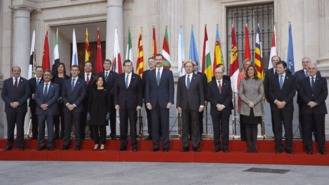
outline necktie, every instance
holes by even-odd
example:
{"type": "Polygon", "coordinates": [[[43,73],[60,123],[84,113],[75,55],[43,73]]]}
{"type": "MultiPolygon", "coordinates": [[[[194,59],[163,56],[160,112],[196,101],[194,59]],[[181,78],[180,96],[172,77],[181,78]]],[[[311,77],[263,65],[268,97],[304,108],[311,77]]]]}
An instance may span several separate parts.
{"type": "Polygon", "coordinates": [[[283,75],[280,75],[279,83],[280,85],[280,89],[282,89],[283,85],[284,81],[283,83],[284,78],[283,80],[283,75]]]}
{"type": "Polygon", "coordinates": [[[40,78],[37,78],[37,84],[38,86],[40,82],[40,78]]]}
{"type": "Polygon", "coordinates": [[[315,76],[312,76],[311,81],[311,87],[314,88],[314,82],[315,84],[314,77],[315,76]]]}
{"type": "Polygon", "coordinates": [[[221,95],[222,89],[221,80],[219,80],[218,83],[219,92],[221,95]]]}
{"type": "Polygon", "coordinates": [[[105,77],[107,80],[108,75],[108,71],[106,71],[105,73],[105,77]]]}
{"type": "Polygon", "coordinates": [[[43,91],[43,94],[46,95],[48,94],[48,83],[46,83],[43,91]]]}
{"type": "Polygon", "coordinates": [[[75,84],[75,78],[73,78],[71,83],[71,87],[73,91],[75,84]]]}
{"type": "Polygon", "coordinates": [[[159,85],[160,81],[160,76],[161,78],[160,73],[160,69],[158,69],[156,76],[157,85],[159,85]]]}
{"type": "Polygon", "coordinates": [[[16,76],[15,79],[14,86],[17,87],[18,87],[18,78],[16,76]]]}
{"type": "Polygon", "coordinates": [[[188,90],[190,87],[191,80],[190,79],[190,75],[187,75],[187,83],[186,84],[188,90]]]}
{"type": "Polygon", "coordinates": [[[90,78],[90,74],[87,74],[87,82],[86,80],[87,84],[89,84],[90,78]]]}
{"type": "Polygon", "coordinates": [[[128,83],[129,78],[129,74],[126,74],[125,83],[126,88],[128,88],[129,84],[128,83]]]}

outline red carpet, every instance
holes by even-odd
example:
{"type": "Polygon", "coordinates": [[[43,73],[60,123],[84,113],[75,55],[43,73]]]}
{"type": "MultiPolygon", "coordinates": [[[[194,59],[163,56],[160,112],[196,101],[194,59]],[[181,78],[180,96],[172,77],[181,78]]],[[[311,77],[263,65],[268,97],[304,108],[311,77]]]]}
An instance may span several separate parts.
{"type": "MultiPolygon", "coordinates": [[[[246,153],[246,147],[244,142],[234,140],[230,142],[230,152],[226,153],[220,152],[213,152],[213,140],[203,140],[201,147],[201,152],[181,152],[181,143],[178,139],[171,140],[171,150],[168,152],[152,152],[152,142],[144,140],[139,141],[139,152],[133,152],[129,150],[123,152],[119,151],[119,140],[108,140],[107,142],[105,151],[92,151],[93,142],[89,140],[84,141],[81,151],[76,151],[72,149],[65,151],[61,150],[62,141],[56,141],[56,149],[52,151],[36,151],[37,142],[30,140],[26,141],[26,148],[23,152],[15,149],[11,151],[6,151],[0,150],[0,160],[38,160],[45,161],[49,160],[54,161],[114,161],[147,162],[190,162],[223,163],[243,163],[266,164],[285,164],[308,165],[329,165],[329,154],[321,155],[316,152],[316,147],[313,155],[308,155],[303,152],[303,146],[301,140],[294,141],[294,149],[293,154],[285,154],[287,153],[277,154],[274,151],[274,144],[272,140],[259,140],[257,144],[258,148],[258,153],[246,153]]],[[[0,147],[3,148],[6,142],[5,140],[0,140],[0,147]]],[[[329,150],[329,141],[325,144],[329,150]]]]}

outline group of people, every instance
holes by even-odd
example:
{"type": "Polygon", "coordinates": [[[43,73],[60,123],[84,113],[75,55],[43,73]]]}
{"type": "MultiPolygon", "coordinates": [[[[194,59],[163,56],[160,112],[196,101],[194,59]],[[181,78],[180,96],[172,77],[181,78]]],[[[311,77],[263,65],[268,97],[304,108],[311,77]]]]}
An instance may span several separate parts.
{"type": "MultiPolygon", "coordinates": [[[[148,68],[141,77],[133,72],[133,63],[129,60],[123,61],[123,73],[117,74],[112,69],[113,65],[111,60],[106,59],[103,64],[104,71],[99,74],[93,74],[92,64],[88,62],[84,64],[84,71],[80,73],[79,66],[75,65],[71,66],[70,77],[66,75],[65,66],[62,62],[54,64],[52,71],[44,70],[38,65],[35,70],[35,77],[27,80],[20,76],[21,70],[18,66],[12,67],[12,76],[4,81],[2,96],[5,103],[5,110],[7,118],[7,144],[4,150],[12,150],[14,142],[14,128],[17,127],[16,147],[24,150],[24,120],[27,110],[27,101],[30,107],[32,122],[32,137],[38,140],[38,150],[46,149],[50,150],[54,149],[54,140],[60,138],[64,140],[62,149],[66,150],[70,148],[72,127],[74,127],[75,149],[80,151],[82,142],[86,137],[86,130],[90,130],[90,137],[95,141],[93,150],[104,150],[106,139],[106,126],[110,123],[110,135],[111,139],[116,139],[116,115],[119,114],[120,122],[120,151],[126,150],[129,137],[132,151],[138,151],[136,127],[137,115],[145,104],[148,127],[148,139],[153,141],[153,151],[169,151],[170,147],[169,134],[169,110],[174,104],[175,95],[173,74],[171,70],[163,66],[164,60],[162,54],[158,54],[148,59],[148,68]],[[47,125],[47,142],[45,138],[45,129],[47,125]]],[[[325,100],[327,96],[327,82],[317,70],[317,65],[308,58],[303,58],[303,69],[293,74],[287,70],[286,63],[275,55],[272,59],[273,68],[266,71],[264,81],[257,78],[255,66],[247,62],[244,63],[244,68],[239,76],[238,94],[239,100],[238,112],[240,113],[241,139],[246,141],[248,152],[256,152],[257,127],[262,121],[264,101],[269,102],[271,108],[272,126],[275,139],[275,151],[279,153],[284,152],[291,153],[293,148],[292,143],[293,98],[298,92],[299,117],[302,136],[306,152],[311,154],[313,150],[312,134],[316,137],[319,153],[323,154],[325,150],[325,135],[324,131],[326,108],[325,100]],[[284,130],[284,144],[282,134],[282,126],[284,130]]],[[[200,145],[203,129],[203,113],[209,101],[214,135],[214,151],[229,152],[229,120],[233,107],[232,99],[234,95],[232,91],[230,77],[225,74],[225,67],[221,65],[216,66],[212,80],[208,83],[205,74],[198,72],[198,65],[190,60],[184,62],[185,75],[178,78],[176,96],[176,108],[182,119],[181,134],[183,152],[189,151],[191,146],[193,151],[200,151],[200,145]]]]}

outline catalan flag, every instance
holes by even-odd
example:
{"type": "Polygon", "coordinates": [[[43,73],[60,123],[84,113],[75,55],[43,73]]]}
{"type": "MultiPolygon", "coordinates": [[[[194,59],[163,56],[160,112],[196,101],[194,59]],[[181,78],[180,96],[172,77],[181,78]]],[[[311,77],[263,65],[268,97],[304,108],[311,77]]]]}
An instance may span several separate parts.
{"type": "Polygon", "coordinates": [[[223,64],[223,56],[221,46],[219,33],[218,26],[217,24],[216,34],[216,38],[214,51],[214,55],[213,70],[213,75],[217,65],[222,64],[223,64]]]}
{"type": "Polygon", "coordinates": [[[85,44],[84,42],[85,48],[85,62],[89,62],[90,60],[90,52],[89,41],[89,37],[88,30],[86,27],[85,34],[85,44]]]}
{"type": "Polygon", "coordinates": [[[264,78],[264,71],[262,59],[262,50],[260,38],[260,29],[259,24],[257,27],[256,34],[254,56],[254,64],[256,68],[257,76],[259,79],[263,80],[264,78]]]}
{"type": "Polygon", "coordinates": [[[144,70],[144,54],[142,40],[142,33],[140,33],[138,39],[138,54],[136,66],[136,74],[140,75],[141,76],[143,74],[144,70]]]}
{"type": "Polygon", "coordinates": [[[212,77],[213,77],[213,73],[211,63],[211,59],[209,46],[207,30],[207,28],[205,25],[204,36],[203,50],[202,61],[202,69],[203,73],[205,73],[208,82],[211,81],[212,77]]]}

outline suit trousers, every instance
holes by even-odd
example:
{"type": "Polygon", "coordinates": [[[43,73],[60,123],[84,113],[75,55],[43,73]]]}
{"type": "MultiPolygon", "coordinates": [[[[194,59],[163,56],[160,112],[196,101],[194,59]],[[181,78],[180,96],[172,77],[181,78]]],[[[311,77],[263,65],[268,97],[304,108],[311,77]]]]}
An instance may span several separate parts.
{"type": "Polygon", "coordinates": [[[53,147],[54,131],[53,125],[54,121],[54,117],[53,115],[41,114],[42,115],[38,115],[38,146],[42,147],[45,146],[45,126],[47,123],[47,133],[48,139],[47,146],[49,147],[53,147]]]}
{"type": "Polygon", "coordinates": [[[199,147],[200,145],[200,137],[201,139],[200,132],[200,123],[199,116],[200,116],[199,112],[194,110],[188,109],[183,109],[182,112],[182,139],[183,147],[188,147],[190,138],[191,138],[193,147],[199,147]]]}
{"type": "Polygon", "coordinates": [[[7,123],[7,139],[8,145],[12,145],[14,141],[14,135],[15,125],[17,129],[16,144],[17,147],[24,147],[24,121],[26,113],[26,111],[24,111],[17,109],[13,109],[7,112],[6,111],[7,123]]]}
{"type": "Polygon", "coordinates": [[[274,108],[272,112],[273,113],[272,115],[274,123],[274,132],[275,142],[275,146],[277,150],[281,150],[283,149],[282,138],[282,125],[283,125],[285,133],[284,135],[285,137],[285,144],[284,148],[290,150],[292,150],[292,143],[293,133],[292,129],[293,111],[291,110],[282,109],[278,109],[274,108]]]}
{"type": "Polygon", "coordinates": [[[154,146],[158,146],[157,147],[160,145],[160,139],[164,149],[169,149],[169,109],[160,107],[161,106],[157,103],[154,107],[153,106],[151,111],[152,117],[152,138],[154,146]]]}
{"type": "Polygon", "coordinates": [[[81,142],[81,138],[80,133],[81,135],[80,124],[81,112],[71,111],[70,111],[66,108],[65,107],[64,114],[65,125],[64,138],[64,146],[68,146],[70,142],[71,136],[72,126],[74,125],[75,143],[76,146],[80,146],[81,142]]]}
{"type": "Polygon", "coordinates": [[[226,150],[228,149],[229,139],[229,120],[230,112],[227,110],[222,110],[224,111],[220,111],[212,112],[211,114],[213,125],[214,140],[214,144],[215,148],[220,148],[224,150],[226,150]]]}
{"type": "Polygon", "coordinates": [[[121,144],[125,146],[127,145],[127,141],[128,123],[129,121],[130,134],[131,144],[132,146],[136,146],[137,144],[136,124],[137,120],[137,113],[136,109],[119,109],[120,119],[120,138],[121,144]]]}

